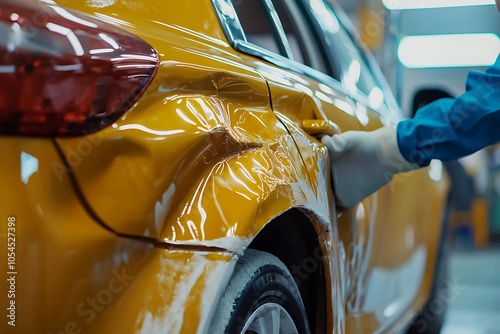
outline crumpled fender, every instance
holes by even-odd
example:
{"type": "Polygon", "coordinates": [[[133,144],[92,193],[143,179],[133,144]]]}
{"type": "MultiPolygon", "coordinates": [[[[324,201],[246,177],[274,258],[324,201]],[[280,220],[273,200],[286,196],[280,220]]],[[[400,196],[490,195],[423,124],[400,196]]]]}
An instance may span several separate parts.
{"type": "MultiPolygon", "coordinates": [[[[292,136],[270,108],[267,86],[260,77],[238,76],[220,72],[202,71],[198,68],[190,73],[193,77],[182,90],[160,83],[117,123],[97,133],[77,138],[58,138],[57,143],[66,166],[55,163],[53,168],[57,175],[69,172],[85,205],[100,223],[119,234],[151,238],[159,242],[177,245],[201,245],[240,252],[267,222],[289,208],[300,207],[315,214],[318,221],[329,222],[329,205],[326,180],[327,153],[324,147],[316,145],[317,165],[312,171],[306,169],[292,136]]],[[[182,70],[182,76],[189,75],[176,63],[170,63],[168,82],[172,82],[176,72],[182,70]]]]}

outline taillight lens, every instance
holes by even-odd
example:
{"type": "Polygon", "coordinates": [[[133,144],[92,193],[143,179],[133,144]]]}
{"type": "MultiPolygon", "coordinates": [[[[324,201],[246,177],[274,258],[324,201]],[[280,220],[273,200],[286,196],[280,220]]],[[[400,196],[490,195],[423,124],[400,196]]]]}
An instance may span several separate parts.
{"type": "Polygon", "coordinates": [[[39,135],[82,135],[94,132],[114,122],[136,102],[153,78],[159,62],[158,55],[150,45],[141,39],[115,26],[102,22],[87,15],[61,7],[49,0],[0,0],[0,134],[39,135]]]}

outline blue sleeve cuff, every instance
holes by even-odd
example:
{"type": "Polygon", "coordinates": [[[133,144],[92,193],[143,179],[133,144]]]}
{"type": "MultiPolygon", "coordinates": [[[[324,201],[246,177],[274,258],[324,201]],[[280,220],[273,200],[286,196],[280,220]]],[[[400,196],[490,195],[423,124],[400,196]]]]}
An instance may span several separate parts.
{"type": "Polygon", "coordinates": [[[398,123],[396,131],[397,137],[398,147],[400,152],[404,159],[411,163],[418,164],[421,168],[429,165],[432,159],[429,157],[424,155],[418,148],[418,142],[416,136],[416,125],[414,119],[408,119],[398,123]]]}

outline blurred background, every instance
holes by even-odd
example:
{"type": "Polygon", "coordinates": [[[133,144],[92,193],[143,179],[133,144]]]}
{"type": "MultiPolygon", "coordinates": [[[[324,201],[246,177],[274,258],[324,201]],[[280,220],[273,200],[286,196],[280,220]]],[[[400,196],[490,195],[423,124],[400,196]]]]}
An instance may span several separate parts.
{"type": "MultiPolygon", "coordinates": [[[[457,96],[464,92],[467,73],[471,70],[483,70],[494,62],[500,51],[500,18],[493,0],[338,0],[355,25],[363,41],[376,57],[407,117],[413,117],[418,108],[440,98],[457,96]]],[[[471,156],[445,165],[452,182],[452,210],[449,214],[448,234],[449,253],[449,277],[464,290],[449,306],[445,325],[442,333],[451,334],[500,333],[500,145],[483,150],[471,156]]]]}

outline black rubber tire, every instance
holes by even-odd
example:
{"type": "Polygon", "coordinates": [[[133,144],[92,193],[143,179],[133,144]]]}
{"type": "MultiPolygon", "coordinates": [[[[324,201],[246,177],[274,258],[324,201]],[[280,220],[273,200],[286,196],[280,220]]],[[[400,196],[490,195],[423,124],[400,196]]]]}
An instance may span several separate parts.
{"type": "Polygon", "coordinates": [[[306,312],[297,286],[286,266],[276,257],[266,252],[251,249],[247,249],[244,255],[239,259],[228,285],[222,297],[220,304],[213,317],[209,333],[214,334],[246,334],[241,332],[252,313],[264,304],[271,303],[278,304],[286,310],[292,319],[299,334],[310,334],[306,312]]]}

